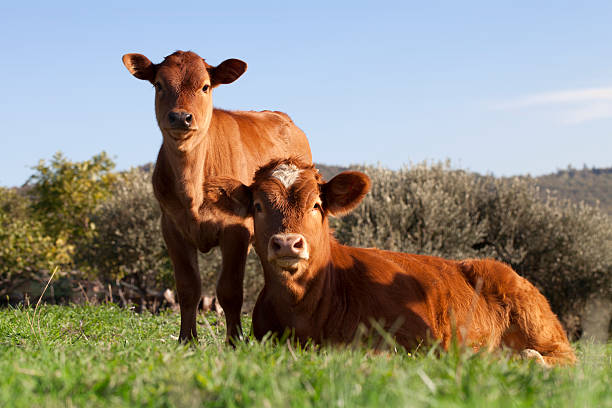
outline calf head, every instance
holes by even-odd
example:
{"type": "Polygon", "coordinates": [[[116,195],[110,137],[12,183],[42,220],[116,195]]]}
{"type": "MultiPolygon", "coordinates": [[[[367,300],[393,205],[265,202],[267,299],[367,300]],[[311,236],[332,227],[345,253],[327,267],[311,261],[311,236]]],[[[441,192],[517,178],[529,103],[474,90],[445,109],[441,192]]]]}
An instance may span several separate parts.
{"type": "Polygon", "coordinates": [[[229,59],[215,67],[208,64],[203,59],[193,52],[178,51],[166,57],[160,64],[153,64],[146,56],[139,54],[124,54],[123,63],[132,75],[139,79],[151,82],[155,88],[155,107],[157,122],[164,136],[164,141],[174,147],[182,151],[190,150],[199,140],[195,135],[205,133],[209,127],[213,112],[212,89],[218,85],[232,83],[246,71],[247,63],[236,59],[229,59]]]}
{"type": "Polygon", "coordinates": [[[255,233],[255,248],[267,273],[283,274],[295,278],[301,276],[307,271],[315,271],[330,261],[330,231],[328,220],[329,215],[342,215],[353,209],[362,199],[369,190],[370,182],[368,176],[359,172],[347,171],[336,176],[328,182],[324,182],[313,165],[306,164],[294,159],[274,160],[257,171],[252,186],[246,187],[236,180],[219,179],[215,188],[223,192],[224,200],[217,200],[218,204],[226,210],[235,214],[239,211],[253,217],[255,233]]]}

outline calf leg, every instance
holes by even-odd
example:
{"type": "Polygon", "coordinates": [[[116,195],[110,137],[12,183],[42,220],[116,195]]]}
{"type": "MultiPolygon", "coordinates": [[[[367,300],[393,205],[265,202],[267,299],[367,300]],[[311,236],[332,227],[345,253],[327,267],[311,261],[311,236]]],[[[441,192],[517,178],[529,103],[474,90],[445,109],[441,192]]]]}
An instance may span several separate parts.
{"type": "Polygon", "coordinates": [[[240,317],[243,300],[243,285],[245,266],[250,240],[250,234],[248,230],[241,226],[235,226],[227,229],[224,233],[220,244],[222,256],[222,269],[218,279],[216,291],[218,300],[224,311],[226,317],[227,333],[226,340],[232,344],[242,338],[242,330],[240,317]]]}
{"type": "Polygon", "coordinates": [[[520,352],[524,358],[532,358],[543,365],[567,365],[576,363],[576,358],[565,333],[557,317],[552,311],[545,297],[530,283],[517,275],[519,282],[520,290],[513,292],[510,301],[510,326],[502,338],[504,344],[520,352]]]}
{"type": "Polygon", "coordinates": [[[179,341],[185,342],[197,339],[196,319],[197,313],[197,308],[201,295],[201,279],[198,266],[197,249],[186,240],[169,220],[164,216],[162,216],[162,232],[173,265],[181,317],[181,325],[179,337],[179,341]]]}
{"type": "MultiPolygon", "coordinates": [[[[503,330],[501,334],[501,343],[519,352],[526,358],[533,358],[548,365],[575,364],[576,358],[565,333],[557,317],[551,310],[547,300],[530,282],[520,276],[506,264],[491,260],[468,260],[459,263],[462,272],[470,284],[474,287],[480,287],[480,293],[492,303],[503,305],[507,313],[500,314],[495,325],[503,330]]],[[[500,335],[496,335],[491,343],[498,344],[500,335]]]]}
{"type": "Polygon", "coordinates": [[[279,335],[280,337],[284,334],[283,329],[277,318],[275,311],[268,302],[266,298],[266,290],[265,286],[258,296],[253,312],[252,321],[252,330],[253,334],[257,340],[261,341],[267,333],[279,335]]]}
{"type": "Polygon", "coordinates": [[[525,349],[520,352],[521,359],[522,358],[527,360],[529,359],[534,360],[540,365],[544,367],[549,367],[550,365],[545,361],[543,357],[538,351],[531,349],[525,349]]]}

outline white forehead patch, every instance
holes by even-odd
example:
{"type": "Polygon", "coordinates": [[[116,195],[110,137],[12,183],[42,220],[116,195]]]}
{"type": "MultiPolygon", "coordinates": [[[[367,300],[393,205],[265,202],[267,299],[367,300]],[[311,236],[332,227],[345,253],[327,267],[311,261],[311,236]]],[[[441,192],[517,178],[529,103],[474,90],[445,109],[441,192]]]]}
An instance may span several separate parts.
{"type": "Polygon", "coordinates": [[[281,164],[272,171],[271,176],[279,180],[285,187],[285,188],[289,188],[297,179],[302,171],[292,164],[281,164]]]}

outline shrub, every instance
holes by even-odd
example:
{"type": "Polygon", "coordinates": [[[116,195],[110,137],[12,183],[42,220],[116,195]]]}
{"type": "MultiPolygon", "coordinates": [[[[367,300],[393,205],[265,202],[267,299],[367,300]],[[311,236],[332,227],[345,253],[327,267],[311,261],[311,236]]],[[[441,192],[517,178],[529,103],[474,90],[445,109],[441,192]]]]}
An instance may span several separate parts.
{"type": "Polygon", "coordinates": [[[16,290],[23,287],[31,282],[41,282],[49,277],[48,271],[56,267],[62,267],[71,263],[73,250],[72,246],[67,244],[65,236],[52,237],[46,234],[43,224],[29,215],[29,200],[11,189],[0,188],[0,295],[4,300],[6,296],[13,296],[16,290]]]}
{"type": "Polygon", "coordinates": [[[359,207],[340,220],[333,219],[332,223],[336,228],[336,235],[341,241],[354,246],[373,246],[389,250],[433,255],[454,258],[469,258],[483,253],[473,248],[487,236],[488,220],[480,213],[478,191],[482,190],[484,184],[482,179],[462,171],[448,171],[444,165],[428,166],[423,164],[412,168],[404,168],[396,172],[388,169],[371,167],[361,168],[372,178],[372,190],[364,199],[359,207]]]}
{"type": "Polygon", "coordinates": [[[162,236],[160,224],[160,212],[158,204],[153,195],[150,174],[139,169],[133,169],[117,176],[116,180],[112,187],[110,197],[100,205],[88,217],[95,230],[95,234],[77,258],[78,263],[92,266],[98,278],[106,282],[120,282],[137,288],[143,296],[152,291],[157,291],[172,285],[172,270],[162,236]]]}
{"type": "Polygon", "coordinates": [[[110,188],[114,181],[116,175],[111,172],[114,167],[113,161],[103,152],[87,160],[80,162],[71,162],[58,152],[53,157],[48,165],[42,160],[34,167],[35,173],[28,181],[29,191],[32,201],[31,207],[32,213],[42,224],[47,234],[55,238],[65,235],[70,243],[74,243],[83,239],[88,240],[93,234],[93,229],[89,217],[93,210],[110,195],[110,188]]]}

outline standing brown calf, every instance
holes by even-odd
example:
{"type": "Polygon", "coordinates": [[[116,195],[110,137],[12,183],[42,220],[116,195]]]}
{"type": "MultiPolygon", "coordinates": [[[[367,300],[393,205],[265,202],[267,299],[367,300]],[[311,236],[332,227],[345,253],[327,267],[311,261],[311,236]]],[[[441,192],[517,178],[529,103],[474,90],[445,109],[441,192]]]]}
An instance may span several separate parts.
{"type": "Polygon", "coordinates": [[[177,51],[158,64],[154,64],[142,54],[127,54],[123,56],[124,65],[136,78],[149,81],[155,86],[155,109],[157,121],[163,137],[153,176],[153,188],[161,208],[163,236],[173,264],[181,314],[180,341],[197,338],[196,325],[197,306],[201,296],[201,279],[198,268],[197,250],[206,252],[219,244],[223,258],[223,262],[217,285],[217,297],[226,314],[227,338],[234,339],[241,335],[240,313],[243,300],[243,282],[245,261],[252,236],[252,220],[221,213],[210,206],[203,193],[203,186],[210,176],[228,176],[249,184],[256,169],[274,156],[297,155],[307,162],[312,160],[308,142],[304,134],[285,113],[277,112],[231,112],[212,108],[212,89],[219,85],[233,82],[246,71],[246,63],[236,59],[229,59],[215,67],[208,64],[195,53],[177,51]]]}
{"type": "Polygon", "coordinates": [[[391,332],[400,344],[409,348],[429,339],[438,339],[446,350],[454,335],[462,343],[477,349],[484,348],[490,350],[504,345],[546,364],[573,364],[575,356],[557,317],[553,314],[546,299],[535,287],[503,263],[491,260],[473,260],[455,261],[429,256],[407,254],[373,249],[353,248],[339,244],[332,236],[328,223],[328,216],[345,214],[355,207],[369,190],[370,180],[365,174],[358,172],[343,172],[325,184],[313,165],[291,159],[272,162],[257,171],[253,184],[248,187],[235,180],[218,179],[208,186],[207,193],[218,207],[234,213],[249,214],[254,218],[255,246],[264,268],[265,285],[257,301],[253,315],[253,328],[255,336],[260,339],[268,332],[280,334],[291,328],[299,340],[311,339],[316,343],[347,343],[353,340],[360,324],[372,328],[372,322],[378,322],[391,332]]]}

